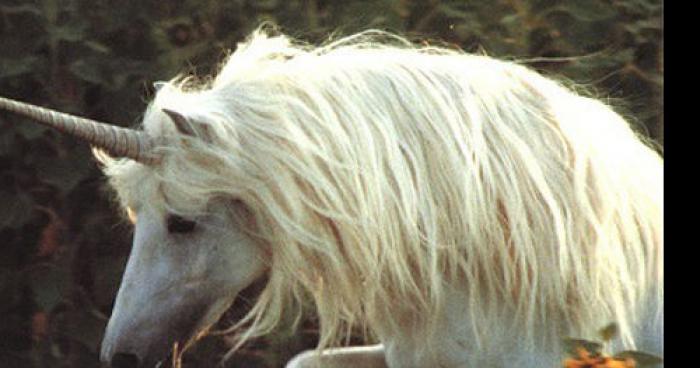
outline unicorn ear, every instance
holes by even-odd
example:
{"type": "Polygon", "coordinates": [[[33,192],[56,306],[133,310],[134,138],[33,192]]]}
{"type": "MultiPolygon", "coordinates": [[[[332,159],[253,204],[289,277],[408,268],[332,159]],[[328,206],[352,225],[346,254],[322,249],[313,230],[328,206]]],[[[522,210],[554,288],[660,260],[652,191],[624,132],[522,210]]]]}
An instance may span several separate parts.
{"type": "Polygon", "coordinates": [[[159,81],[157,81],[153,83],[153,87],[156,93],[162,89],[167,83],[168,82],[159,81]]]}
{"type": "Polygon", "coordinates": [[[165,114],[169,116],[179,132],[185,135],[196,136],[193,126],[190,122],[189,119],[180,113],[169,109],[161,109],[165,114]]]}

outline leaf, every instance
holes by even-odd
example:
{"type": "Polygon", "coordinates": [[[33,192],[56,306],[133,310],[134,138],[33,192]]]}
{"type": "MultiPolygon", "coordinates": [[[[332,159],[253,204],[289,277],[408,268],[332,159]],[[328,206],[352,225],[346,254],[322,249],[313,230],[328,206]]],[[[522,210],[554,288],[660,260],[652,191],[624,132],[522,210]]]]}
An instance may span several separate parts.
{"type": "Polygon", "coordinates": [[[594,1],[571,1],[551,8],[544,12],[544,14],[555,12],[562,12],[571,16],[580,21],[587,22],[592,22],[607,21],[613,18],[617,15],[617,11],[612,7],[603,5],[594,1]]]}
{"type": "Polygon", "coordinates": [[[59,41],[76,42],[85,39],[86,37],[87,28],[85,24],[76,24],[70,23],[70,24],[59,26],[55,26],[51,27],[47,30],[53,39],[59,41]]]}
{"type": "Polygon", "coordinates": [[[25,74],[30,72],[35,69],[35,65],[38,57],[29,56],[25,57],[16,59],[12,58],[0,58],[0,78],[4,78],[13,77],[25,74]]]}
{"type": "Polygon", "coordinates": [[[54,254],[60,246],[61,231],[66,227],[63,222],[53,210],[49,210],[50,221],[44,228],[41,233],[39,244],[36,255],[39,257],[48,257],[54,254]]]}
{"type": "Polygon", "coordinates": [[[62,333],[73,340],[81,343],[92,352],[99,352],[99,348],[106,325],[106,320],[102,320],[81,307],[80,309],[70,310],[64,314],[65,322],[62,328],[62,333]]]}
{"type": "Polygon", "coordinates": [[[20,291],[22,287],[21,282],[21,276],[13,270],[5,268],[0,268],[0,300],[2,300],[2,304],[0,304],[0,314],[4,316],[3,318],[7,317],[10,313],[7,311],[11,311],[15,307],[16,303],[19,303],[21,298],[20,291]]]}
{"type": "Polygon", "coordinates": [[[615,354],[614,358],[632,358],[637,363],[636,368],[648,367],[656,367],[663,362],[663,358],[648,353],[636,351],[622,351],[615,354]]]}
{"type": "Polygon", "coordinates": [[[599,336],[600,334],[602,340],[604,341],[608,341],[616,337],[619,332],[618,326],[617,324],[613,322],[608,325],[600,330],[599,331],[599,336]]]}
{"type": "Polygon", "coordinates": [[[23,193],[14,192],[9,192],[2,190],[0,193],[0,217],[0,228],[5,227],[16,228],[23,225],[28,222],[32,215],[34,203],[31,197],[23,193]]]}
{"type": "Polygon", "coordinates": [[[95,264],[99,265],[99,270],[97,270],[94,278],[95,292],[95,299],[98,304],[109,305],[113,300],[118,291],[125,267],[127,255],[119,256],[111,255],[104,257],[96,258],[95,264]]]}
{"type": "Polygon", "coordinates": [[[83,41],[83,45],[87,47],[96,52],[104,54],[109,54],[111,50],[110,47],[104,44],[97,41],[92,40],[88,40],[84,42],[83,41]]]}
{"type": "Polygon", "coordinates": [[[84,81],[89,82],[96,84],[107,84],[108,81],[105,80],[104,75],[100,69],[99,66],[93,63],[89,63],[84,60],[80,59],[70,64],[69,69],[75,76],[84,81]]]}
{"type": "Polygon", "coordinates": [[[579,356],[579,349],[584,349],[592,355],[600,355],[602,351],[603,345],[598,342],[583,339],[566,338],[564,341],[564,348],[566,353],[571,356],[579,356]]]}
{"type": "Polygon", "coordinates": [[[40,311],[35,313],[32,317],[31,324],[31,329],[32,337],[35,342],[41,341],[47,336],[49,327],[49,318],[48,314],[44,311],[40,311]]]}
{"type": "Polygon", "coordinates": [[[38,177],[42,182],[50,184],[56,187],[63,193],[67,193],[71,190],[81,181],[88,177],[92,169],[92,163],[84,153],[85,149],[83,147],[70,151],[68,157],[62,157],[48,158],[40,161],[36,164],[38,177]]]}
{"type": "Polygon", "coordinates": [[[463,19],[467,18],[468,14],[465,10],[460,9],[456,6],[451,4],[447,4],[443,3],[438,6],[439,11],[446,16],[451,19],[463,19]]]}
{"type": "Polygon", "coordinates": [[[38,16],[42,16],[42,11],[34,5],[30,4],[25,4],[21,5],[11,6],[6,5],[0,6],[0,13],[8,14],[8,15],[12,14],[16,14],[25,13],[32,14],[38,16]]]}
{"type": "MultiPolygon", "coordinates": [[[[23,117],[19,116],[13,116],[7,121],[12,125],[12,129],[21,136],[28,140],[32,140],[38,138],[43,135],[46,131],[51,129],[44,125],[38,124],[34,121],[28,118],[23,117]]],[[[12,136],[11,139],[15,139],[12,136]]]]}
{"type": "Polygon", "coordinates": [[[278,7],[278,0],[259,0],[257,1],[251,2],[250,6],[254,6],[257,10],[264,11],[271,11],[278,7]]]}
{"type": "Polygon", "coordinates": [[[15,152],[19,148],[14,138],[14,134],[7,134],[6,135],[7,131],[3,131],[0,135],[0,156],[9,156],[15,152]]]}
{"type": "Polygon", "coordinates": [[[31,270],[29,277],[35,301],[42,311],[51,312],[62,300],[67,293],[70,285],[71,280],[69,274],[70,270],[50,265],[42,265],[31,270]]]}
{"type": "Polygon", "coordinates": [[[510,14],[506,15],[500,19],[500,23],[505,26],[509,27],[515,25],[520,24],[521,20],[521,16],[520,15],[516,13],[517,14],[510,14]]]}

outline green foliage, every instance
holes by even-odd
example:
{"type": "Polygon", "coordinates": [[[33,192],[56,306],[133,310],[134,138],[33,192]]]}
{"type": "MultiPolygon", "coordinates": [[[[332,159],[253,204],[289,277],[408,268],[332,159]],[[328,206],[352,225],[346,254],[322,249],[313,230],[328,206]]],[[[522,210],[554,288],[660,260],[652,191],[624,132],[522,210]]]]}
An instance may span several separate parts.
{"type": "Polygon", "coordinates": [[[636,368],[650,368],[659,367],[662,362],[663,364],[663,359],[657,356],[650,354],[642,352],[634,351],[623,351],[615,354],[615,358],[632,358],[637,364],[636,368]]]}
{"type": "MultiPolygon", "coordinates": [[[[311,42],[322,42],[330,33],[346,34],[368,28],[380,28],[496,56],[521,60],[548,74],[565,77],[608,99],[656,141],[663,142],[662,100],[663,78],[662,6],[659,0],[605,0],[575,1],[553,0],[436,1],[386,0],[246,0],[214,1],[3,0],[0,6],[0,95],[126,126],[136,125],[152,92],[151,83],[185,73],[204,75],[214,71],[225,54],[264,20],[279,24],[284,32],[311,42]]],[[[96,367],[99,344],[129,251],[130,230],[111,203],[99,171],[87,146],[14,115],[0,113],[0,278],[0,359],[4,367],[96,367]]],[[[269,337],[257,340],[228,362],[227,367],[277,367],[298,351],[315,345],[315,324],[310,319],[295,333],[283,329],[269,337]]],[[[211,366],[226,350],[226,338],[207,337],[185,357],[184,367],[211,366]]],[[[248,304],[238,302],[229,313],[238,317],[248,304]]]]}
{"type": "Polygon", "coordinates": [[[601,342],[582,339],[570,338],[564,339],[564,353],[568,358],[564,360],[564,368],[578,368],[589,367],[612,368],[620,367],[625,368],[658,368],[663,362],[663,358],[645,352],[635,351],[621,351],[609,356],[605,348],[614,338],[618,337],[619,329],[617,323],[611,323],[599,330],[599,335],[601,342]]]}

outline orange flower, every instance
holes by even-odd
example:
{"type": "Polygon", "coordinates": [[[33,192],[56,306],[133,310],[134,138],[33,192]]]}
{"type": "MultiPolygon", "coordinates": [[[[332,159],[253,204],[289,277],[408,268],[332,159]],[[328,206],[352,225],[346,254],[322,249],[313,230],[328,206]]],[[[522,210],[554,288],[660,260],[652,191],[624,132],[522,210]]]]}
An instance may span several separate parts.
{"type": "Polygon", "coordinates": [[[578,358],[569,358],[564,360],[564,368],[634,368],[637,366],[633,358],[615,358],[604,356],[591,356],[590,352],[583,348],[577,348],[578,358]]]}

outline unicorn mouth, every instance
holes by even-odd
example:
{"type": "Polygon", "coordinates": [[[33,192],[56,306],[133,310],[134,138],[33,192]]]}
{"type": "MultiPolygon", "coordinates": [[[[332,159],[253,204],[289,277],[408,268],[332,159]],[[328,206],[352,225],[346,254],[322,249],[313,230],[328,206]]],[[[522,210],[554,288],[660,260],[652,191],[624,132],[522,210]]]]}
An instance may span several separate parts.
{"type": "Polygon", "coordinates": [[[195,307],[179,314],[185,317],[174,324],[178,327],[166,332],[166,336],[174,336],[175,338],[168,343],[169,349],[165,350],[161,350],[157,356],[159,360],[155,361],[145,361],[142,367],[152,367],[161,368],[180,366],[174,363],[180,360],[183,353],[197,341],[207,335],[210,329],[224,312],[230,304],[228,301],[222,301],[211,306],[203,307],[195,307]],[[200,318],[191,318],[196,315],[200,318]]]}
{"type": "Polygon", "coordinates": [[[189,334],[188,338],[179,340],[172,344],[172,348],[170,349],[170,353],[163,356],[161,360],[154,364],[154,368],[178,367],[181,365],[174,363],[180,361],[184,352],[197,341],[203,337],[207,335],[208,327],[195,333],[189,334]]]}
{"type": "Polygon", "coordinates": [[[117,331],[114,335],[110,335],[108,330],[108,337],[103,344],[102,360],[108,363],[113,368],[141,368],[168,367],[167,363],[180,358],[183,352],[195,341],[206,333],[206,318],[209,314],[209,309],[206,304],[196,303],[188,303],[180,306],[176,311],[172,311],[170,315],[158,316],[152,320],[145,320],[140,323],[134,323],[126,330],[117,331]]]}

